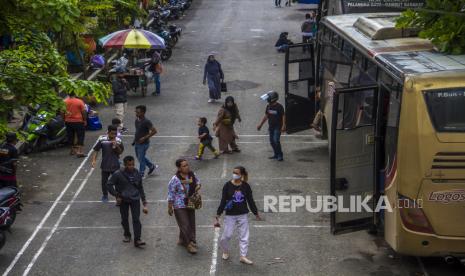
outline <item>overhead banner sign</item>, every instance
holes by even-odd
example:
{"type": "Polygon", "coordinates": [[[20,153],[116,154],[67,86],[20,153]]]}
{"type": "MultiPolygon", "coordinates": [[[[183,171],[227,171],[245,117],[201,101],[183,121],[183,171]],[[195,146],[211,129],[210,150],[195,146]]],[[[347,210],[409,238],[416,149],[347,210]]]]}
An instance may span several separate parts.
{"type": "Polygon", "coordinates": [[[344,14],[353,13],[359,13],[382,12],[389,12],[400,11],[411,8],[421,8],[425,6],[427,0],[341,0],[342,8],[344,14]]]}

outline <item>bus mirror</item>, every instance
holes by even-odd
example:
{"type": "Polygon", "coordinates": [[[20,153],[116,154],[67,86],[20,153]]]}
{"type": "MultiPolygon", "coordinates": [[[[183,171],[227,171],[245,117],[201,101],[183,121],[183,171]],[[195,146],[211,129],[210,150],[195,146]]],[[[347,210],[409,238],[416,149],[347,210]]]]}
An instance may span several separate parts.
{"type": "Polygon", "coordinates": [[[348,187],[348,182],[346,178],[336,178],[335,181],[335,190],[346,190],[348,187]]]}

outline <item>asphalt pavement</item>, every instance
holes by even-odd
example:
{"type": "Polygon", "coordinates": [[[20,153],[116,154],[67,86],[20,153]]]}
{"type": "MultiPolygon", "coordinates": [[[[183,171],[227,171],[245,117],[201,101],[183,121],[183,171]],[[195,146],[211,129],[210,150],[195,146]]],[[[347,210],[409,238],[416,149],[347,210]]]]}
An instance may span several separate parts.
{"type": "MultiPolygon", "coordinates": [[[[300,41],[300,24],[306,12],[297,7],[276,9],[272,0],[194,0],[192,7],[178,23],[184,30],[171,59],[164,64],[161,95],[144,97],[130,92],[128,113],[125,122],[130,131],[122,137],[126,147],[126,154],[135,154],[131,144],[134,131],[134,107],[144,103],[148,109],[147,115],[159,132],[152,140],[148,156],[160,166],[159,171],[144,180],[150,214],[141,216],[143,228],[142,237],[147,243],[146,249],[138,249],[130,244],[124,244],[119,212],[114,202],[100,203],[100,171],[91,169],[89,158],[79,159],[68,155],[68,149],[63,148],[26,156],[21,159],[19,180],[24,192],[24,211],[19,215],[6,244],[0,253],[0,271],[5,275],[352,275],[465,275],[463,268],[446,266],[436,259],[421,260],[393,254],[380,238],[360,232],[337,236],[331,235],[329,229],[329,214],[307,212],[301,209],[294,213],[263,213],[264,221],[255,221],[251,214],[249,257],[256,263],[251,267],[240,263],[237,235],[232,239],[231,260],[223,261],[217,245],[222,229],[214,228],[213,223],[223,184],[231,177],[233,166],[242,165],[250,171],[250,181],[259,210],[263,212],[264,195],[321,195],[329,193],[329,170],[327,141],[318,140],[310,130],[282,138],[285,162],[279,162],[266,158],[272,154],[265,129],[258,133],[256,126],[264,113],[265,103],[258,97],[268,90],[277,90],[283,96],[284,78],[283,71],[284,55],[277,53],[273,46],[281,31],[289,31],[291,40],[300,41]],[[222,103],[208,103],[208,88],[202,85],[203,67],[210,52],[214,52],[222,65],[230,91],[222,96],[234,96],[244,121],[235,127],[240,137],[238,141],[242,152],[214,159],[208,150],[203,161],[193,161],[197,148],[197,117],[208,117],[210,127],[222,103]],[[188,254],[185,249],[177,245],[178,230],[174,218],[167,215],[167,183],[175,171],[174,161],[180,157],[186,157],[201,181],[204,206],[196,215],[199,252],[195,255],[188,254]]],[[[111,107],[103,107],[98,111],[105,126],[109,124],[114,114],[111,107]]],[[[102,131],[86,133],[86,148],[88,152],[102,131]]],[[[155,90],[152,83],[148,92],[155,90]]]]}

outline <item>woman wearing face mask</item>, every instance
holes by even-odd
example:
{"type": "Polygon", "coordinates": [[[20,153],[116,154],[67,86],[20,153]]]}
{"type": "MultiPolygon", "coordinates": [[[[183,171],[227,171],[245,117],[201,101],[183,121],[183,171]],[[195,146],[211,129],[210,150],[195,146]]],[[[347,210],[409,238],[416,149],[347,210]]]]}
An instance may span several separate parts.
{"type": "Polygon", "coordinates": [[[208,82],[209,92],[210,96],[208,102],[211,103],[221,98],[221,81],[224,80],[224,75],[220,63],[216,60],[214,55],[210,54],[205,65],[204,70],[203,83],[205,86],[208,82]]]}
{"type": "Polygon", "coordinates": [[[221,201],[217,211],[216,221],[216,225],[219,224],[218,220],[225,209],[226,213],[224,221],[224,230],[220,242],[223,251],[222,260],[229,260],[229,242],[232,236],[234,230],[237,226],[239,232],[240,258],[240,262],[247,264],[254,264],[251,260],[247,258],[249,239],[249,226],[248,219],[249,207],[258,220],[262,220],[258,213],[256,205],[253,198],[251,187],[247,182],[248,178],[248,174],[245,168],[240,166],[234,168],[233,173],[232,180],[224,184],[221,201]]]}
{"type": "Polygon", "coordinates": [[[241,119],[238,108],[232,96],[228,96],[225,100],[224,105],[220,109],[218,113],[217,118],[213,125],[213,129],[219,141],[219,149],[221,153],[228,154],[234,152],[240,152],[240,151],[235,141],[238,137],[235,132],[234,128],[234,124],[237,119],[241,123],[241,119]],[[230,146],[233,151],[229,150],[228,146],[230,146]]]}
{"type": "Polygon", "coordinates": [[[184,159],[178,159],[176,162],[177,171],[170,181],[168,188],[168,213],[171,217],[174,214],[180,231],[178,245],[185,246],[188,252],[192,254],[197,253],[195,219],[195,210],[187,208],[188,198],[192,196],[195,193],[199,191],[201,185],[197,177],[190,169],[188,162],[184,159]]]}

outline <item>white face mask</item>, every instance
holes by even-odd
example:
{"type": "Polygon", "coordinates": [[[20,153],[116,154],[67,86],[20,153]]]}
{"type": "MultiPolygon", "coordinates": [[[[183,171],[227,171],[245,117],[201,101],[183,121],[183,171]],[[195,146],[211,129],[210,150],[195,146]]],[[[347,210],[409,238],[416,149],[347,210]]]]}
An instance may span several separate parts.
{"type": "Polygon", "coordinates": [[[232,178],[233,180],[237,180],[241,179],[241,175],[235,174],[233,174],[232,178]]]}

